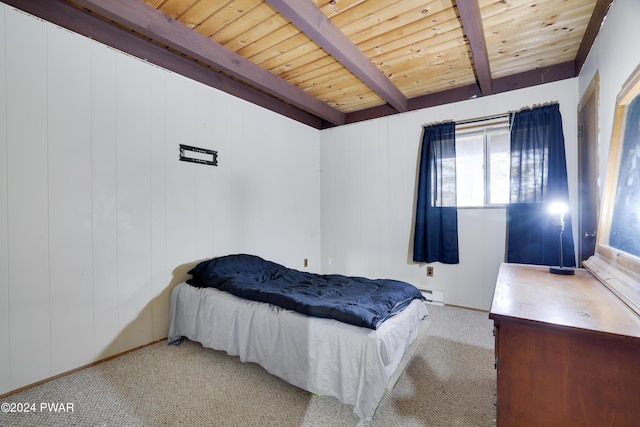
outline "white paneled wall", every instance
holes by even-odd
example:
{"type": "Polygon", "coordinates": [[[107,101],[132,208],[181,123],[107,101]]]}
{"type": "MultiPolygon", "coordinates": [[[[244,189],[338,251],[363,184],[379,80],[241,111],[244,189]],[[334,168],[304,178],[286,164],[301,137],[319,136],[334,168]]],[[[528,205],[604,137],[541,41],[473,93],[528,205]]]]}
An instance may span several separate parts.
{"type": "Polygon", "coordinates": [[[309,258],[309,270],[320,271],[320,132],[129,56],[0,4],[0,227],[0,364],[0,394],[127,350],[166,337],[170,290],[196,261],[225,253],[248,252],[302,269],[303,258],[309,258]],[[218,150],[219,167],[177,161],[179,143],[218,150]]]}
{"type": "Polygon", "coordinates": [[[47,161],[46,176],[47,182],[48,206],[43,212],[47,217],[49,271],[48,283],[50,298],[48,305],[50,309],[51,373],[56,374],[67,371],[92,360],[93,354],[93,339],[82,340],[77,337],[91,337],[93,333],[93,290],[90,285],[93,274],[92,263],[91,143],[91,67],[90,44],[71,33],[46,25],[46,98],[46,122],[42,123],[46,134],[42,141],[45,145],[42,151],[47,161]]]}
{"type": "Polygon", "coordinates": [[[116,60],[116,159],[116,230],[118,301],[118,323],[120,348],[129,348],[152,340],[151,318],[152,314],[148,303],[152,297],[150,278],[151,274],[150,215],[150,155],[151,150],[150,131],[151,126],[150,101],[150,79],[153,69],[142,62],[124,55],[117,55],[116,60]]]}
{"type": "MultiPolygon", "coordinates": [[[[10,362],[11,354],[10,348],[9,291],[8,260],[8,188],[7,181],[8,177],[7,150],[7,132],[2,132],[1,129],[7,129],[7,103],[2,101],[7,99],[6,85],[0,83],[0,343],[5,343],[0,346],[0,390],[6,390],[11,378],[10,362]]],[[[0,31],[0,82],[6,82],[6,52],[5,31],[0,31]]],[[[0,7],[0,23],[5,24],[5,8],[0,7]]]]}
{"type": "Polygon", "coordinates": [[[18,378],[20,386],[52,375],[51,332],[49,325],[51,317],[49,276],[48,193],[47,98],[47,27],[29,17],[7,10],[5,17],[5,46],[6,90],[7,186],[9,305],[9,335],[11,379],[18,378]]]}
{"type": "Polygon", "coordinates": [[[504,209],[459,209],[460,265],[435,264],[435,277],[426,277],[426,264],[416,264],[411,261],[417,165],[423,124],[448,120],[461,120],[518,110],[524,106],[556,101],[560,102],[565,134],[573,211],[577,213],[577,137],[576,132],[577,78],[555,83],[427,109],[326,130],[321,132],[322,186],[321,194],[322,248],[323,271],[400,279],[412,283],[420,288],[444,290],[446,303],[487,310],[490,306],[499,264],[504,260],[506,227],[504,209]]]}
{"type": "Polygon", "coordinates": [[[92,240],[91,251],[92,255],[93,327],[93,335],[94,357],[99,358],[115,354],[119,351],[118,337],[120,330],[118,323],[118,291],[117,212],[116,187],[117,177],[116,122],[117,100],[116,96],[117,80],[117,53],[98,44],[91,44],[91,120],[91,155],[90,162],[91,166],[92,240]]]}

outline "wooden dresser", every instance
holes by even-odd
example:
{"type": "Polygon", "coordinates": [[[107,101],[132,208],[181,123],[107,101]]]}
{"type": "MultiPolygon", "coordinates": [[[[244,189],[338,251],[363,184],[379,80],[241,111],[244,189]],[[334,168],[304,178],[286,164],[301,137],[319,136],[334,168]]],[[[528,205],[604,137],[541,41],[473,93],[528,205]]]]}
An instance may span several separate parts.
{"type": "Polygon", "coordinates": [[[503,263],[500,268],[489,318],[494,319],[497,378],[497,426],[531,426],[557,427],[579,426],[640,426],[640,317],[586,270],[578,269],[574,276],[551,275],[547,267],[503,263]]]}

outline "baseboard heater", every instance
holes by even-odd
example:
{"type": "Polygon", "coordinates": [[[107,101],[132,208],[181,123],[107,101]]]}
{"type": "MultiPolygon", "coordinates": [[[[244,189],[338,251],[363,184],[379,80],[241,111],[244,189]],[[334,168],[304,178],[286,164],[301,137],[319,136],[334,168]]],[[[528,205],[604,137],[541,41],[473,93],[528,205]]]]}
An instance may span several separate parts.
{"type": "Polygon", "coordinates": [[[444,291],[438,290],[420,289],[421,292],[426,299],[427,303],[440,306],[444,306],[444,291]]]}

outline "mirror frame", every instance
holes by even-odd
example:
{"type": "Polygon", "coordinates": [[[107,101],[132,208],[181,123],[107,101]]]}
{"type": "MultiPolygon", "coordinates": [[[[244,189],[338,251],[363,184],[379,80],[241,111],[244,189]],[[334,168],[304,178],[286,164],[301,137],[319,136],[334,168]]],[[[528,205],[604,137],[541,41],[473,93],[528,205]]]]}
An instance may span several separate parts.
{"type": "MultiPolygon", "coordinates": [[[[603,193],[596,248],[595,254],[583,263],[584,267],[589,271],[633,310],[640,315],[640,257],[638,257],[609,245],[612,221],[620,170],[628,108],[629,104],[640,95],[640,65],[625,83],[617,97],[609,155],[609,164],[603,193]]],[[[640,239],[640,235],[636,237],[640,239]]]]}

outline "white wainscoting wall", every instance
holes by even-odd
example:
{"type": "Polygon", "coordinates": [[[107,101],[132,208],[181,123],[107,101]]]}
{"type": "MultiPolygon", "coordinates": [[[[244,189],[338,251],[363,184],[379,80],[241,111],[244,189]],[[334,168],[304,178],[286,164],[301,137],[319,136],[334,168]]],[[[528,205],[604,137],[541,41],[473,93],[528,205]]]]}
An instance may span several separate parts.
{"type": "Polygon", "coordinates": [[[228,253],[249,252],[301,269],[307,257],[310,271],[320,271],[320,172],[319,131],[152,65],[0,4],[0,343],[0,393],[4,393],[165,337],[167,331],[169,290],[197,260],[228,253]],[[218,150],[219,167],[178,161],[179,143],[218,150]]]}

